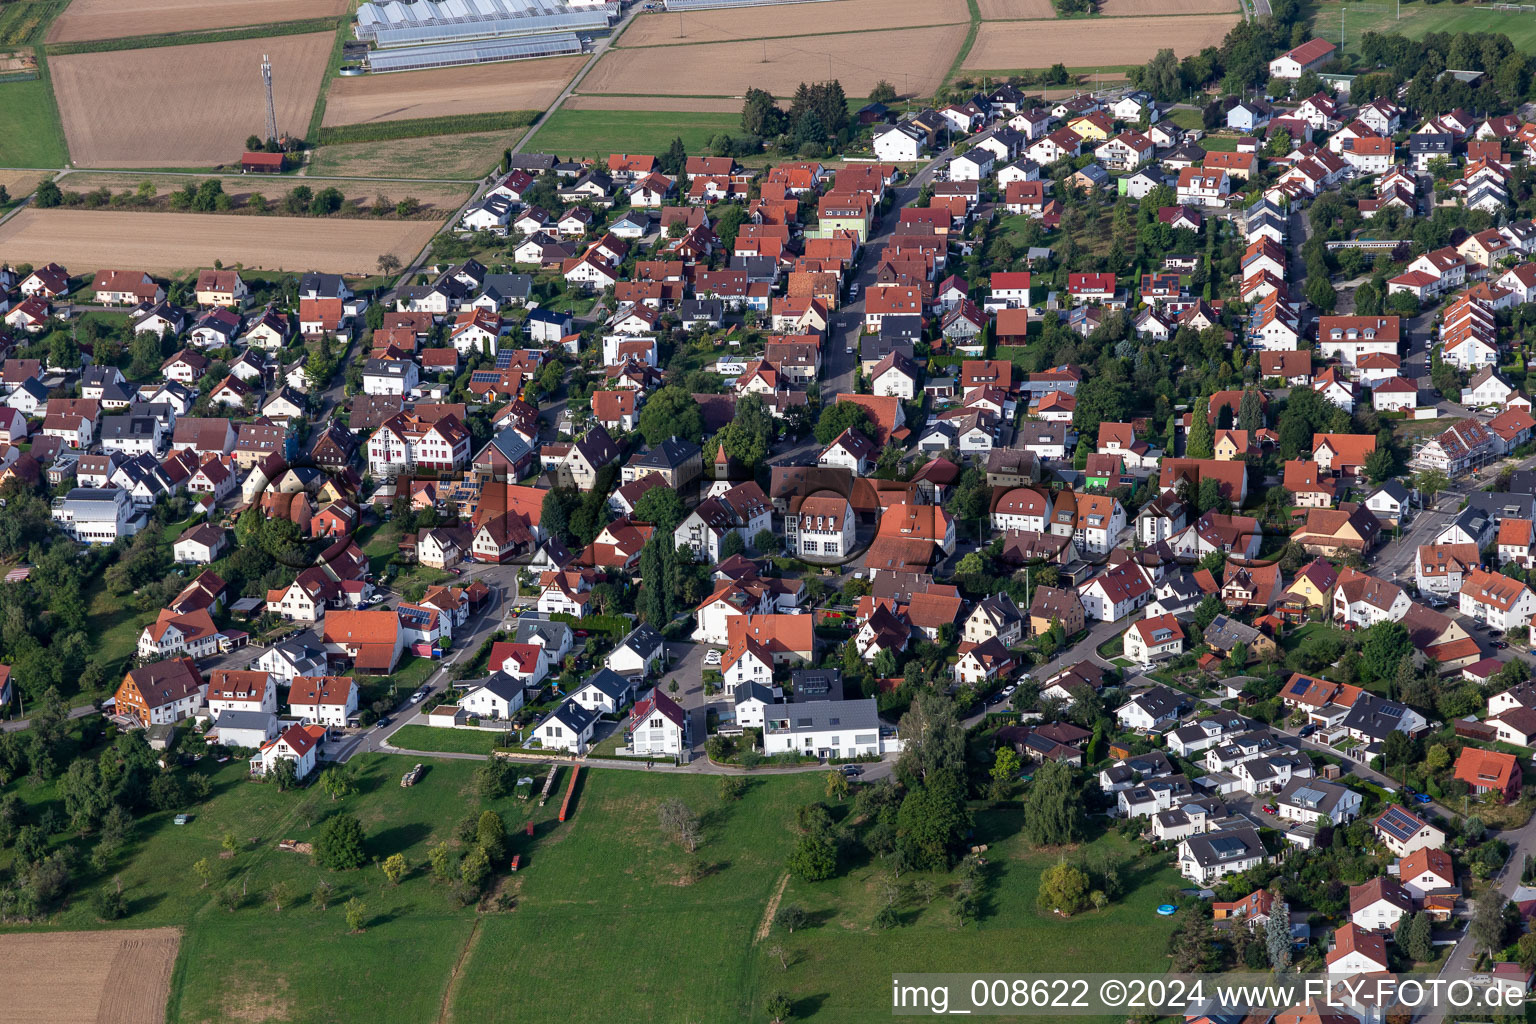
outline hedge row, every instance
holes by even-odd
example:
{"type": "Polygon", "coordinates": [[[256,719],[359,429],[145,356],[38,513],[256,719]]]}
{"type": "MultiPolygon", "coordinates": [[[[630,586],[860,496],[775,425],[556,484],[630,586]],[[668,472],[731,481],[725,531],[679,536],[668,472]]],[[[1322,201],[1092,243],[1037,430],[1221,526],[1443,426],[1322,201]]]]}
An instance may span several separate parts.
{"type": "Polygon", "coordinates": [[[342,19],[335,17],[323,17],[298,21],[211,31],[152,34],[111,39],[91,40],[52,44],[47,47],[48,54],[53,56],[85,53],[130,50],[233,41],[248,39],[336,31],[342,19]]]}
{"type": "Polygon", "coordinates": [[[315,142],[320,146],[362,142],[385,141],[435,136],[511,130],[531,125],[540,115],[540,111],[524,110],[519,111],[458,115],[444,117],[409,119],[359,124],[322,127],[315,142]]]}

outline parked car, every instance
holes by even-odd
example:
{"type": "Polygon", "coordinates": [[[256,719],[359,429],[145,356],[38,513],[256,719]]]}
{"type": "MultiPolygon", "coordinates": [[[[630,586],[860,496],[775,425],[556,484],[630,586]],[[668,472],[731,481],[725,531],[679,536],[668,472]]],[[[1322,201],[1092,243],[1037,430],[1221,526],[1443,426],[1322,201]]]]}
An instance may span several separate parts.
{"type": "Polygon", "coordinates": [[[1414,793],[1413,798],[1414,802],[1423,805],[1431,804],[1432,799],[1429,795],[1422,793],[1414,793]]]}
{"type": "Polygon", "coordinates": [[[191,819],[191,815],[183,813],[175,815],[173,822],[174,824],[179,826],[188,824],[191,819]]]}
{"type": "Polygon", "coordinates": [[[1317,728],[1316,724],[1309,724],[1302,727],[1298,732],[1298,736],[1303,738],[1308,737],[1315,733],[1317,728]]]}
{"type": "Polygon", "coordinates": [[[856,777],[860,776],[864,773],[864,769],[857,765],[842,765],[840,771],[847,777],[856,777]]]}
{"type": "Polygon", "coordinates": [[[391,720],[387,714],[379,717],[376,722],[376,727],[381,728],[388,726],[390,724],[391,720]]]}
{"type": "Polygon", "coordinates": [[[1507,641],[1499,640],[1495,640],[1492,644],[1493,647],[1497,649],[1505,649],[1510,646],[1507,641]]]}
{"type": "Polygon", "coordinates": [[[722,654],[719,650],[711,649],[705,654],[704,661],[704,665],[718,665],[722,663],[722,654]]]}
{"type": "Polygon", "coordinates": [[[1016,684],[1010,684],[1002,689],[1001,696],[1005,699],[1012,696],[1016,692],[1017,688],[1016,684]]]}
{"type": "Polygon", "coordinates": [[[1276,805],[1270,804],[1265,804],[1262,809],[1266,813],[1272,815],[1278,814],[1276,805]]]}

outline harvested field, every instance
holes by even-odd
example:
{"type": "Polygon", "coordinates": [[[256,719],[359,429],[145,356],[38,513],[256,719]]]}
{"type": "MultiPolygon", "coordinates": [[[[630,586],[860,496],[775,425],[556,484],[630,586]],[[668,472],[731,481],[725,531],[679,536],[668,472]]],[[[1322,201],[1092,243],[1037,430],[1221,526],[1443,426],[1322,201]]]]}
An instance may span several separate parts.
{"type": "Polygon", "coordinates": [[[966,69],[1001,71],[1063,63],[1070,67],[1097,66],[1107,67],[1143,64],[1160,49],[1171,48],[1179,58],[1197,52],[1206,46],[1219,46],[1229,29],[1240,19],[1235,11],[1229,15],[1193,15],[1160,17],[983,23],[962,66],[966,69]]]}
{"type": "MultiPolygon", "coordinates": [[[[310,175],[335,175],[363,178],[442,178],[477,179],[494,167],[507,146],[514,145],[525,132],[519,131],[479,133],[453,136],[434,136],[409,139],[325,145],[312,153],[309,165],[310,175]]],[[[379,187],[388,194],[415,192],[415,185],[379,183],[379,187]]],[[[332,182],[345,190],[346,184],[332,182]]]]}
{"type": "Polygon", "coordinates": [[[180,940],[178,928],[160,929],[0,934],[0,958],[6,963],[6,998],[0,1005],[0,1024],[160,1024],[164,1019],[170,979],[180,940]]]}
{"type": "MultiPolygon", "coordinates": [[[[969,22],[969,13],[965,0],[838,0],[827,2],[677,13],[640,15],[619,40],[619,46],[631,47],[768,38],[861,31],[876,27],[881,29],[969,22]]],[[[1030,4],[1041,4],[1049,12],[1050,0],[1023,0],[1030,4]]]]}
{"type": "Polygon", "coordinates": [[[155,167],[195,167],[237,162],[249,134],[262,132],[266,107],[259,77],[262,54],[272,56],[278,129],[302,133],[307,129],[334,42],[330,32],[151,49],[69,55],[50,59],[51,76],[72,158],[79,166],[155,167]]]}
{"type": "Polygon", "coordinates": [[[216,258],[228,266],[275,270],[307,270],[356,275],[374,274],[379,254],[392,253],[405,262],[413,258],[439,228],[437,222],[235,216],[211,214],[151,213],[26,208],[0,227],[0,249],[10,261],[39,263],[55,260],[84,271],[129,265],[160,273],[175,273],[212,265],[216,258]]]}
{"type": "Polygon", "coordinates": [[[268,24],[346,14],[349,0],[262,0],[260,4],[242,0],[74,0],[51,26],[47,39],[50,43],[108,39],[164,33],[185,32],[268,24]]]}
{"type": "Polygon", "coordinates": [[[14,201],[27,195],[35,189],[45,175],[43,171],[5,170],[0,170],[0,186],[4,187],[14,201]]]}
{"type": "Polygon", "coordinates": [[[588,110],[696,112],[703,113],[740,113],[743,103],[733,97],[710,98],[690,97],[657,97],[635,96],[573,95],[562,105],[561,109],[588,110]]]}
{"type": "Polygon", "coordinates": [[[1132,16],[1195,14],[1237,12],[1239,8],[1235,0],[1101,0],[1097,9],[1101,15],[1115,17],[1132,16]]]}
{"type": "Polygon", "coordinates": [[[588,58],[572,56],[356,77],[338,78],[330,87],[323,122],[324,126],[519,110],[542,110],[548,107],[588,58]]]}
{"type": "Polygon", "coordinates": [[[792,94],[801,82],[825,76],[818,69],[831,66],[849,96],[867,96],[880,79],[887,79],[906,95],[927,95],[936,91],[966,36],[968,25],[797,37],[792,44],[744,41],[677,47],[623,48],[607,52],[581,84],[585,93],[741,96],[754,85],[778,95],[792,94]]]}
{"type": "Polygon", "coordinates": [[[156,199],[161,202],[188,184],[216,178],[225,192],[231,196],[238,208],[244,206],[253,194],[263,194],[269,202],[276,203],[292,188],[304,184],[316,191],[328,187],[338,187],[346,200],[370,206],[380,193],[397,201],[411,195],[421,202],[425,219],[443,219],[456,210],[468,196],[470,186],[431,182],[399,183],[337,180],[253,175],[196,177],[130,173],[77,172],[62,176],[58,183],[66,192],[87,192],[104,187],[114,192],[135,191],[143,181],[151,181],[156,189],[156,199]]]}
{"type": "Polygon", "coordinates": [[[982,20],[1052,19],[1056,17],[1056,12],[1051,0],[977,0],[982,20]]]}

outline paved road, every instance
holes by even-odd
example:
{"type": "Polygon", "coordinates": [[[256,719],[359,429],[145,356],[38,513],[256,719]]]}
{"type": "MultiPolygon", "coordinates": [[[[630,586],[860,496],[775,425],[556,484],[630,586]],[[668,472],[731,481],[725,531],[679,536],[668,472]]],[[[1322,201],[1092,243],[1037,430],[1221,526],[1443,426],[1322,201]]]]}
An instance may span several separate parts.
{"type": "MultiPolygon", "coordinates": [[[[94,705],[86,704],[69,710],[66,717],[69,721],[100,713],[94,705]]],[[[29,727],[31,723],[30,718],[20,718],[15,720],[0,722],[0,732],[18,731],[29,727]]]]}

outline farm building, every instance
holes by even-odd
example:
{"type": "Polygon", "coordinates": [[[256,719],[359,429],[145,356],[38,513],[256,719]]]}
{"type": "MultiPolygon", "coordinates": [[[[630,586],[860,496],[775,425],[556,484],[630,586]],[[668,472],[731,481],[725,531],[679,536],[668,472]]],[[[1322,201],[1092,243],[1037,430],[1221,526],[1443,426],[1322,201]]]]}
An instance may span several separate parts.
{"type": "Polygon", "coordinates": [[[603,30],[618,12],[619,4],[566,3],[561,0],[424,0],[413,3],[395,2],[365,2],[359,6],[354,32],[359,39],[372,41],[382,48],[493,39],[542,33],[603,30]]]}
{"type": "Polygon", "coordinates": [[[515,39],[451,43],[372,51],[368,56],[368,65],[371,71],[379,73],[429,69],[581,53],[584,47],[576,34],[567,32],[549,35],[520,37],[515,39]]]}

